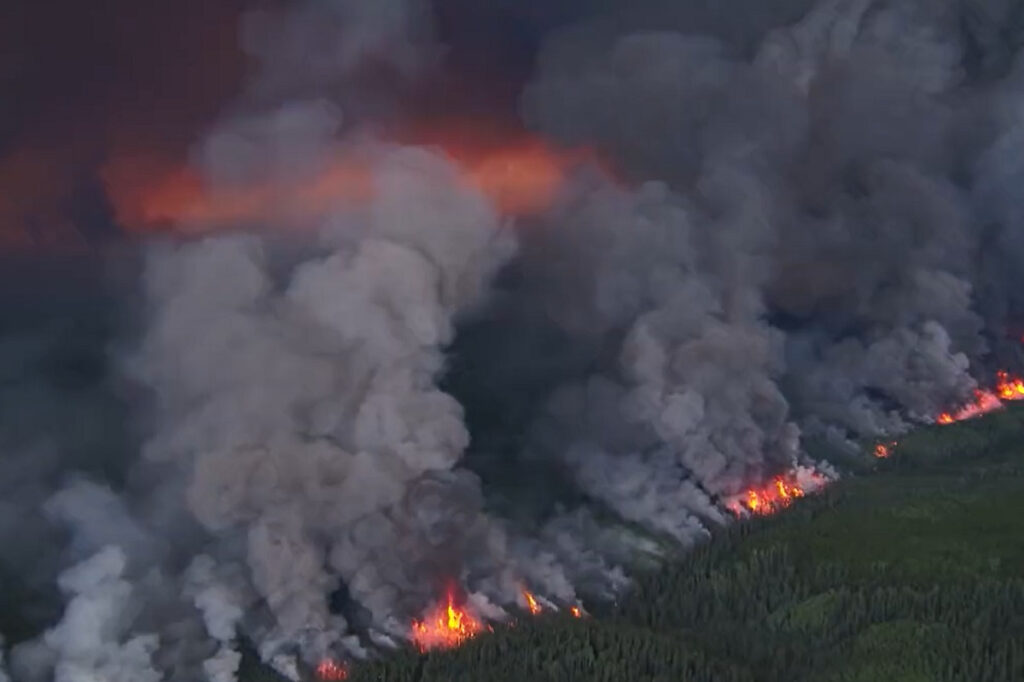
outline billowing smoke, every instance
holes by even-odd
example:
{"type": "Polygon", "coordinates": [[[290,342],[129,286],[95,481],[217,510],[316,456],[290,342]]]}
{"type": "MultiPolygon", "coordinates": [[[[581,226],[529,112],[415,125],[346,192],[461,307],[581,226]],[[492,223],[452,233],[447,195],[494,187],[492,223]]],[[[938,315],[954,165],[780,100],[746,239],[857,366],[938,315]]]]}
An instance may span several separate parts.
{"type": "MultiPolygon", "coordinates": [[[[865,391],[881,393],[904,413],[924,416],[972,388],[965,353],[982,351],[981,321],[971,308],[971,236],[965,195],[952,184],[955,112],[948,101],[964,79],[948,6],[866,2],[820,2],[797,25],[771,30],[749,57],[714,36],[664,32],[595,38],[570,35],[555,41],[541,59],[541,75],[524,95],[527,120],[561,138],[583,137],[607,146],[635,178],[665,179],[689,200],[701,243],[691,259],[709,271],[696,280],[721,292],[710,313],[722,321],[766,329],[772,315],[792,318],[797,328],[789,345],[800,372],[792,377],[807,397],[805,408],[813,413],[836,388],[844,404],[866,405],[859,427],[870,421],[885,423],[880,404],[868,406],[865,391]]],[[[725,332],[714,346],[718,353],[739,342],[740,334],[725,332]]],[[[762,355],[747,348],[738,352],[748,362],[762,355]]],[[[700,296],[685,296],[695,307],[700,296]]]]}
{"type": "Polygon", "coordinates": [[[510,216],[442,149],[397,144],[376,124],[408,116],[403,98],[450,68],[429,1],[305,2],[244,15],[240,40],[254,67],[242,91],[191,149],[205,200],[181,215],[175,236],[141,243],[135,299],[124,296],[107,328],[43,328],[4,336],[0,361],[0,575],[13,577],[0,626],[14,640],[9,671],[15,680],[235,680],[246,647],[288,676],[300,678],[321,660],[373,656],[410,638],[410,623],[454,584],[478,617],[505,619],[527,585],[553,607],[619,594],[633,570],[728,523],[736,496],[783,473],[809,491],[839,474],[807,453],[809,437],[841,450],[860,439],[900,433],[964,400],[998,368],[1021,362],[1023,213],[1014,194],[1021,178],[1024,19],[1010,2],[842,0],[710,3],[645,1],[582,16],[575,6],[562,8],[571,20],[546,34],[520,98],[522,122],[552,148],[585,147],[540,210],[510,216]]]}
{"type": "Polygon", "coordinates": [[[479,197],[459,189],[447,163],[423,151],[381,149],[374,172],[380,198],[356,216],[335,215],[317,255],[274,265],[270,245],[253,236],[218,237],[155,251],[147,265],[147,295],[153,317],[134,365],[141,379],[155,390],[159,428],[145,449],[146,457],[173,465],[187,481],[184,498],[197,519],[210,533],[241,532],[254,586],[278,621],[274,637],[291,642],[305,632],[337,632],[326,599],[342,580],[379,623],[432,574],[458,565],[459,545],[475,541],[474,528],[485,534],[476,484],[451,473],[469,440],[459,403],[436,387],[443,364],[442,347],[453,339],[455,314],[481,302],[487,282],[511,250],[493,210],[479,197]]]}
{"type": "MultiPolygon", "coordinates": [[[[108,546],[90,558],[68,569],[60,575],[58,584],[68,600],[61,622],[45,632],[37,652],[30,646],[22,649],[19,664],[32,657],[48,658],[55,682],[69,682],[85,679],[107,679],[122,682],[137,680],[156,682],[161,679],[161,673],[153,668],[152,657],[159,641],[156,634],[131,634],[128,629],[132,621],[132,611],[139,607],[133,603],[133,587],[122,578],[126,565],[126,553],[116,546],[108,546]]],[[[39,661],[32,667],[38,669],[39,661]]]]}

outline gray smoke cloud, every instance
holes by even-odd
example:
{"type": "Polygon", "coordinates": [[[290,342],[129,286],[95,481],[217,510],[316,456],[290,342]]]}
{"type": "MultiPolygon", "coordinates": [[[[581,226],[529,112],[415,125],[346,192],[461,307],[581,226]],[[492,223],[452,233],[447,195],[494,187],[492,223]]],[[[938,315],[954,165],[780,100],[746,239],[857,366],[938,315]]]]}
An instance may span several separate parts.
{"type": "MultiPolygon", "coordinates": [[[[450,163],[432,152],[363,142],[376,199],[356,211],[322,210],[315,216],[283,210],[255,228],[277,230],[312,226],[320,236],[295,254],[254,233],[153,247],[142,267],[147,328],[126,366],[129,377],[151,391],[153,434],[144,445],[139,479],[163,479],[149,509],[129,507],[109,490],[80,480],[54,494],[45,505],[52,524],[69,528],[69,556],[100,551],[62,574],[59,584],[69,599],[60,624],[15,651],[25,678],[79,679],[88,674],[138,680],[203,674],[208,680],[232,680],[238,665],[236,630],[244,626],[264,658],[295,674],[287,657],[297,651],[308,664],[337,649],[361,652],[344,619],[329,610],[328,597],[343,582],[380,625],[411,597],[418,610],[435,596],[432,583],[457,576],[467,544],[489,535],[475,478],[449,474],[469,440],[459,404],[435,386],[443,365],[442,347],[454,337],[454,315],[482,301],[488,279],[515,248],[490,204],[462,184],[450,163]],[[168,554],[151,545],[183,511],[205,531],[168,554]],[[187,605],[193,609],[172,635],[133,634],[134,627],[156,619],[162,628],[187,605]],[[170,655],[189,643],[198,628],[217,645],[200,657],[170,655]],[[212,542],[181,576],[174,564],[212,542]],[[151,603],[137,615],[129,601],[137,590],[151,603]],[[84,630],[88,614],[102,621],[93,635],[84,630]],[[143,527],[148,520],[161,527],[152,537],[143,527]]],[[[341,110],[334,89],[354,85],[363,70],[387,61],[404,78],[422,69],[431,46],[421,4],[413,2],[380,3],[306,3],[279,16],[252,14],[244,21],[243,40],[262,66],[243,101],[195,150],[213,193],[229,192],[241,183],[275,181],[317,172],[340,146],[341,110]]]]}
{"type": "MultiPolygon", "coordinates": [[[[615,336],[615,361],[600,375],[555,391],[539,430],[537,448],[570,463],[584,489],[605,500],[623,516],[687,542],[706,534],[705,521],[724,522],[709,495],[737,492],[740,485],[754,478],[765,459],[784,465],[796,459],[795,427],[787,422],[785,401],[771,380],[781,369],[780,339],[756,318],[760,305],[749,279],[758,279],[753,269],[734,267],[729,278],[715,282],[705,277],[697,243],[704,216],[664,186],[651,182],[634,194],[602,185],[552,220],[551,240],[538,247],[536,267],[551,273],[544,294],[552,309],[576,310],[567,317],[577,334],[615,336]],[[564,250],[574,249],[575,269],[558,269],[564,250]],[[587,251],[576,250],[577,244],[588,244],[587,251]]],[[[754,258],[738,251],[719,254],[734,261],[754,258]]],[[[720,218],[723,223],[748,219],[739,206],[734,216],[720,218]]],[[[747,223],[741,229],[757,230],[759,226],[747,223]]],[[[756,250],[756,238],[747,243],[756,250]]]]}
{"type": "MultiPolygon", "coordinates": [[[[533,126],[566,141],[597,143],[635,177],[665,180],[690,203],[698,237],[685,258],[674,256],[671,263],[702,262],[707,270],[694,278],[716,300],[708,310],[745,329],[721,328],[713,350],[724,355],[732,344],[746,363],[762,356],[761,388],[743,384],[740,395],[774,395],[774,414],[786,419],[788,401],[775,386],[785,378],[804,428],[840,424],[856,435],[877,435],[906,428],[904,418],[928,419],[944,406],[965,398],[976,385],[969,362],[988,350],[975,297],[977,282],[977,226],[970,195],[954,181],[962,163],[958,125],[976,122],[964,112],[977,108],[969,99],[990,96],[967,77],[961,12],[955,3],[896,3],[857,0],[818,3],[794,25],[773,27],[752,49],[718,34],[639,31],[621,35],[573,30],[551,41],[541,57],[539,77],[524,93],[524,116],[533,126]],[[792,317],[800,328],[784,337],[765,323],[767,312],[792,317]],[[763,356],[741,339],[753,331],[775,350],[763,356]]],[[[615,269],[649,273],[649,259],[664,252],[664,241],[643,240],[635,229],[622,229],[619,239],[650,245],[651,252],[615,269]]],[[[749,440],[725,461],[737,464],[773,449],[749,440]]],[[[692,367],[728,368],[726,358],[692,358],[692,367]]],[[[653,377],[666,377],[664,360],[647,365],[653,377]]],[[[744,411],[733,399],[724,412],[733,420],[744,411]]],[[[776,420],[777,442],[795,444],[793,432],[783,436],[776,420]]],[[[714,325],[702,320],[696,327],[709,334],[714,325]]],[[[675,311],[666,316],[678,325],[684,314],[675,311]]],[[[692,307],[707,294],[685,296],[692,307]]],[[[624,275],[594,276],[605,284],[624,275]]]]}
{"type": "Polygon", "coordinates": [[[428,0],[386,0],[370,3],[347,0],[335,0],[331,2],[299,2],[271,9],[252,10],[243,16],[240,34],[242,48],[257,64],[240,104],[241,108],[301,100],[313,95],[324,96],[342,106],[348,116],[365,119],[386,114],[397,92],[439,65],[443,48],[435,41],[432,8],[428,0]]]}
{"type": "Polygon", "coordinates": [[[46,351],[75,356],[84,333],[44,329],[0,338],[0,569],[23,597],[0,594],[0,627],[13,638],[10,673],[14,680],[235,680],[246,645],[283,674],[298,680],[323,657],[372,657],[410,637],[409,624],[454,583],[480,618],[506,620],[530,588],[549,606],[576,604],[580,595],[611,599],[627,587],[633,570],[700,541],[733,518],[730,507],[744,490],[786,473],[809,491],[839,474],[803,449],[808,436],[838,443],[901,433],[968,397],[997,367],[1020,366],[1022,213],[1019,206],[1024,18],[1011,2],[828,0],[610,3],[546,36],[521,101],[524,123],[553,143],[593,147],[615,171],[574,168],[551,207],[532,217],[503,217],[440,150],[395,145],[372,135],[373,124],[396,114],[397,93],[445,65],[429,3],[409,0],[368,3],[338,0],[249,13],[241,26],[242,44],[256,66],[246,88],[192,150],[209,196],[231,202],[240,188],[273,188],[260,215],[191,216],[181,233],[220,233],[144,244],[139,270],[136,330],[70,373],[95,377],[78,386],[46,351]],[[301,191],[341,159],[350,160],[368,189],[359,201],[304,200],[301,191]]]}
{"type": "Polygon", "coordinates": [[[218,643],[217,652],[203,662],[203,671],[210,682],[229,682],[235,679],[241,659],[236,642],[240,624],[245,614],[253,605],[253,595],[244,592],[247,581],[237,570],[229,573],[220,568],[214,559],[206,555],[199,555],[190,564],[185,574],[184,593],[201,613],[206,632],[218,643]]]}
{"type": "Polygon", "coordinates": [[[344,621],[329,612],[327,598],[341,580],[378,619],[393,612],[414,579],[386,572],[428,571],[436,554],[470,541],[481,504],[475,483],[446,477],[469,442],[459,403],[435,386],[444,361],[440,349],[454,337],[454,315],[481,300],[487,281],[512,248],[496,216],[483,199],[459,187],[453,170],[445,161],[421,150],[381,149],[374,170],[380,198],[359,215],[339,216],[316,257],[289,264],[282,277],[275,278],[266,243],[254,235],[218,237],[154,251],[145,268],[151,323],[133,365],[139,379],[155,389],[159,426],[144,452],[151,460],[171,463],[188,477],[186,500],[196,517],[210,533],[243,533],[253,586],[278,620],[271,639],[289,642],[305,639],[313,657],[335,643],[321,638],[345,631],[344,621]]]}

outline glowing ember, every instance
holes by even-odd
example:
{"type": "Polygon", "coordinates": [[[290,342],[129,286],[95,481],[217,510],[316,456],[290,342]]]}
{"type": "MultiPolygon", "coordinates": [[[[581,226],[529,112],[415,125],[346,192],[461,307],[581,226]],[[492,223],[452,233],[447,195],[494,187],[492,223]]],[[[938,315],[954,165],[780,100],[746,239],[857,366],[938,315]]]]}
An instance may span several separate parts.
{"type": "Polygon", "coordinates": [[[319,680],[328,681],[348,680],[348,668],[330,659],[325,659],[319,663],[316,669],[316,675],[319,680]]]}
{"type": "Polygon", "coordinates": [[[758,488],[753,488],[727,502],[727,507],[740,517],[747,514],[762,515],[769,515],[789,506],[794,500],[805,496],[805,490],[794,480],[789,480],[782,476],[777,476],[770,482],[758,488]]]}
{"type": "MultiPolygon", "coordinates": [[[[229,228],[252,221],[292,224],[317,218],[337,208],[358,206],[373,199],[377,191],[373,158],[364,151],[349,150],[323,162],[319,168],[281,178],[247,181],[228,186],[209,187],[195,166],[179,166],[167,161],[124,156],[112,159],[103,169],[103,180],[120,225],[136,231],[170,228],[187,231],[204,231],[229,228]]],[[[506,215],[531,215],[542,211],[552,204],[572,168],[583,163],[598,163],[593,154],[585,150],[563,150],[550,147],[544,141],[521,132],[511,133],[499,141],[474,146],[461,142],[462,136],[446,132],[426,131],[411,136],[402,142],[436,149],[456,165],[456,182],[475,189],[488,198],[498,211],[506,215]]]]}
{"type": "Polygon", "coordinates": [[[873,453],[876,458],[882,459],[890,457],[897,443],[896,441],[891,441],[887,443],[879,443],[875,445],[873,453]]]}
{"type": "Polygon", "coordinates": [[[526,602],[527,608],[532,615],[537,615],[541,613],[543,609],[532,594],[528,590],[523,590],[522,594],[526,602]]]}
{"type": "Polygon", "coordinates": [[[484,626],[462,607],[456,606],[453,591],[449,591],[445,605],[439,605],[421,621],[413,621],[412,626],[412,638],[414,643],[422,653],[437,648],[454,648],[480,633],[484,626]]]}
{"type": "Polygon", "coordinates": [[[564,181],[569,166],[578,162],[579,157],[568,155],[560,155],[537,142],[525,146],[497,150],[479,159],[463,162],[464,178],[490,199],[502,213],[510,215],[534,214],[542,211],[553,202],[564,181]]]}
{"type": "Polygon", "coordinates": [[[570,607],[570,612],[574,617],[578,618],[582,618],[583,613],[580,607],[576,606],[570,607]]]}

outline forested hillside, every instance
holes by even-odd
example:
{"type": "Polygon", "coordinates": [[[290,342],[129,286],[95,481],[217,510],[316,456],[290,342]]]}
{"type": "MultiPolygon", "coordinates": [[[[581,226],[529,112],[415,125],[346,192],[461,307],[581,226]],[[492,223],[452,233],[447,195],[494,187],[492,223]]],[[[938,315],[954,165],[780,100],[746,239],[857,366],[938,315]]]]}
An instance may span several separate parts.
{"type": "Polygon", "coordinates": [[[476,639],[458,649],[421,656],[410,651],[386,661],[354,667],[349,679],[356,681],[442,681],[531,682],[571,680],[619,681],[870,682],[920,681],[1011,682],[1024,677],[1024,412],[1014,407],[975,421],[923,429],[898,442],[889,458],[845,463],[858,470],[820,496],[804,499],[777,516],[744,522],[682,559],[639,579],[634,591],[596,617],[582,620],[556,615],[529,620],[476,639]]]}

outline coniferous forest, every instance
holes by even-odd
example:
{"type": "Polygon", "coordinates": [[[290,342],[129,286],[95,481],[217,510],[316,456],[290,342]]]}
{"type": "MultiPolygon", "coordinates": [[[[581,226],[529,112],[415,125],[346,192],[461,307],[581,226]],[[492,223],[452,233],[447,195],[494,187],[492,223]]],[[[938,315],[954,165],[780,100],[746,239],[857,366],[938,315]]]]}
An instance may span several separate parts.
{"type": "MultiPolygon", "coordinates": [[[[452,650],[423,655],[410,651],[354,667],[348,679],[358,682],[525,682],[591,680],[598,682],[734,682],[1012,682],[1024,680],[1024,409],[1014,407],[970,422],[924,428],[901,439],[888,459],[871,457],[873,444],[864,443],[864,456],[839,460],[847,475],[822,494],[801,500],[780,514],[739,523],[701,547],[637,578],[634,588],[616,604],[593,605],[594,617],[582,619],[557,614],[522,620],[452,650]]],[[[247,660],[244,680],[270,679],[268,673],[247,660]]]]}

